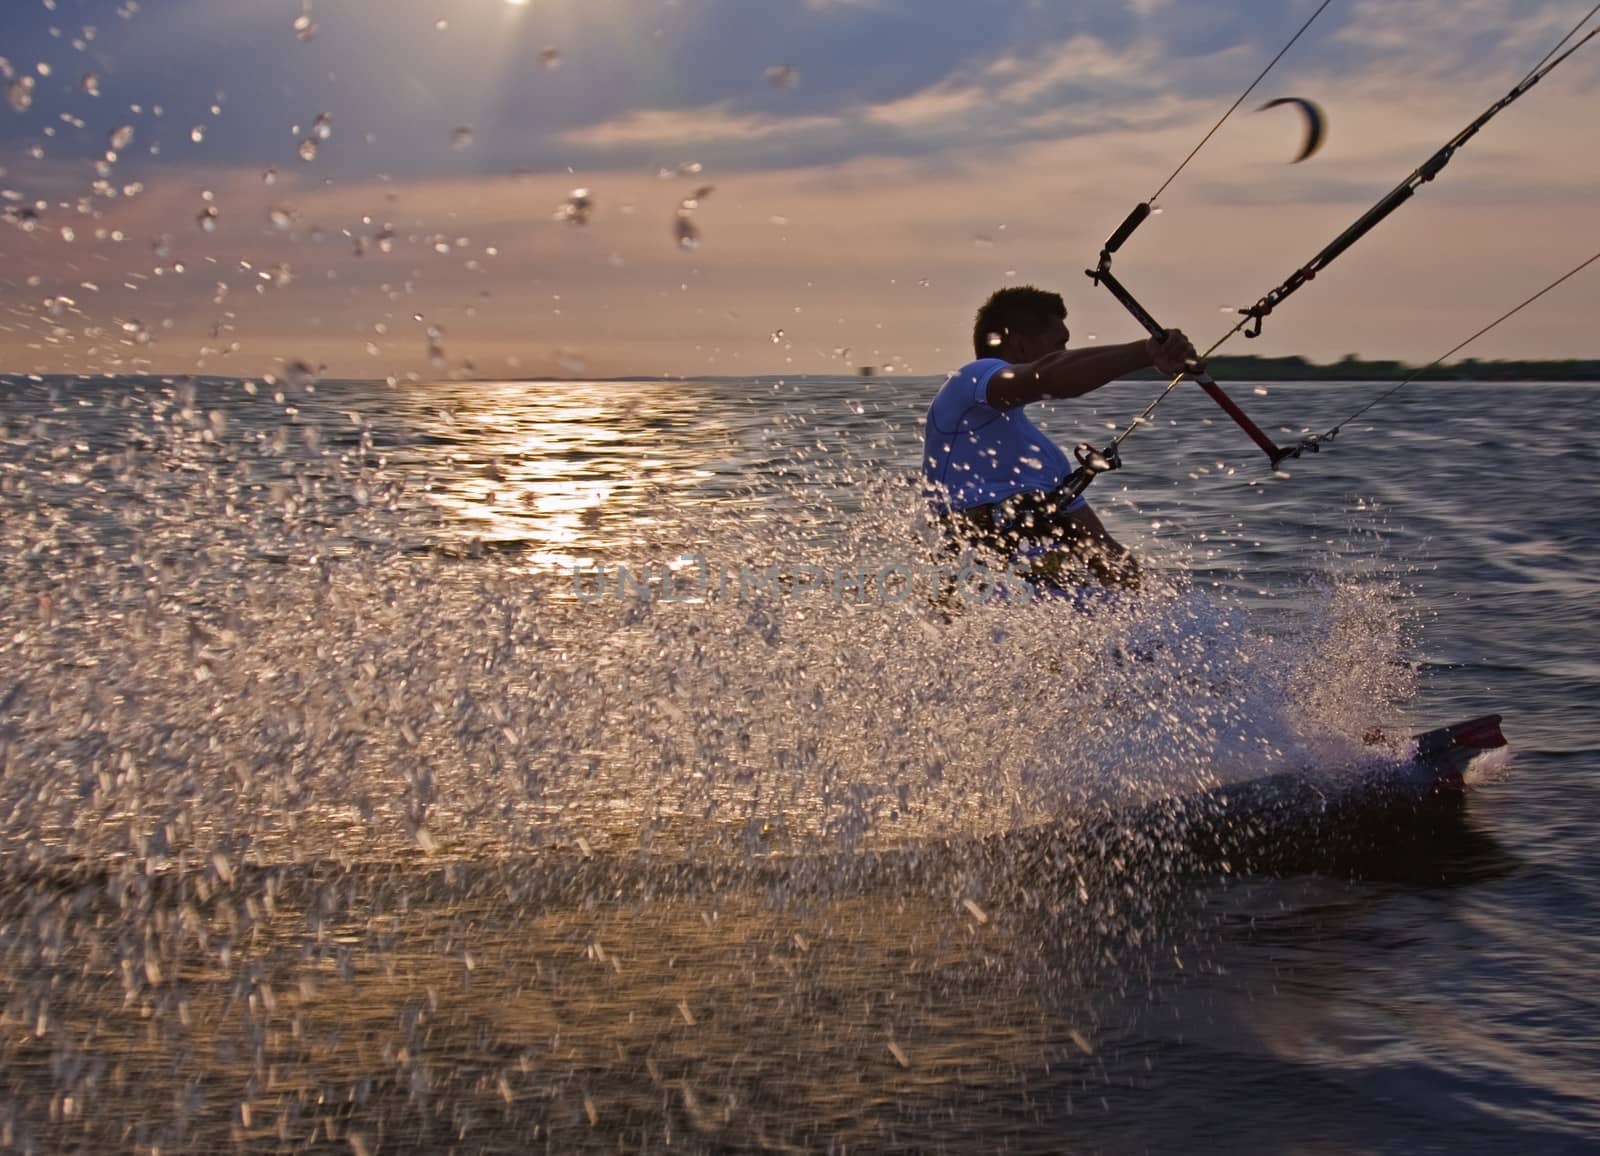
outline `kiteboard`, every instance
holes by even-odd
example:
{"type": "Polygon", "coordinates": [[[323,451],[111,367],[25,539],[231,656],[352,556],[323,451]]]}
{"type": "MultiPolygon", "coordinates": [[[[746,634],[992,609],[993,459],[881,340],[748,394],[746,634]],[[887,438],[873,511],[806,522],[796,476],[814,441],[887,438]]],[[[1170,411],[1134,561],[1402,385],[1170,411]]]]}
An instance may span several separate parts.
{"type": "MultiPolygon", "coordinates": [[[[1420,733],[1398,747],[1393,757],[1378,755],[1361,767],[1331,773],[1319,770],[1287,771],[1134,805],[1102,807],[1049,824],[1013,831],[998,838],[1012,860],[1029,864],[1022,874],[1036,882],[1062,871],[1075,878],[1159,856],[1167,874],[1189,876],[1282,875],[1315,873],[1346,877],[1435,877],[1449,847],[1475,842],[1464,818],[1466,799],[1489,758],[1507,746],[1499,715],[1485,715],[1420,733]]],[[[1366,736],[1373,746],[1390,746],[1382,735],[1366,736]]]]}
{"type": "MultiPolygon", "coordinates": [[[[1285,772],[1217,788],[1167,805],[1178,811],[1190,854],[1216,869],[1278,874],[1305,871],[1360,875],[1367,866],[1415,853],[1438,835],[1459,829],[1466,797],[1487,757],[1507,747],[1499,715],[1484,715],[1415,735],[1396,759],[1382,759],[1363,769],[1339,774],[1285,772]]],[[[1384,740],[1376,733],[1367,738],[1376,745],[1384,740]]]]}

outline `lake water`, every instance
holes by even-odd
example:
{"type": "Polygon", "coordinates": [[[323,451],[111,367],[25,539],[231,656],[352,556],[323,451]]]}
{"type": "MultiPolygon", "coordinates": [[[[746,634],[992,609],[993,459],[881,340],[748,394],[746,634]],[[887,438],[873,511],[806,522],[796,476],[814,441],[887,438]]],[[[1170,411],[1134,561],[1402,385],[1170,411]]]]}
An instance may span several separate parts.
{"type": "MultiPolygon", "coordinates": [[[[980,599],[932,607],[915,484],[927,379],[592,383],[25,382],[0,388],[0,1146],[21,1150],[686,1151],[1584,1151],[1600,1143],[1600,851],[1592,833],[1600,765],[1600,523],[1592,509],[1600,447],[1579,432],[1594,386],[1417,383],[1278,476],[1197,390],[1176,395],[1089,496],[1158,578],[1145,598],[1101,614],[980,599]],[[1375,758],[1361,738],[1500,711],[1514,757],[1473,791],[1461,830],[1365,877],[1179,877],[1157,831],[1147,853],[1061,871],[1006,852],[1005,832],[1286,768],[1334,777],[1375,758]]],[[[1372,394],[1369,386],[1306,383],[1233,390],[1265,427],[1326,428],[1372,394]]],[[[1041,414],[1058,441],[1102,440],[1160,387],[1126,382],[1041,414]]]]}

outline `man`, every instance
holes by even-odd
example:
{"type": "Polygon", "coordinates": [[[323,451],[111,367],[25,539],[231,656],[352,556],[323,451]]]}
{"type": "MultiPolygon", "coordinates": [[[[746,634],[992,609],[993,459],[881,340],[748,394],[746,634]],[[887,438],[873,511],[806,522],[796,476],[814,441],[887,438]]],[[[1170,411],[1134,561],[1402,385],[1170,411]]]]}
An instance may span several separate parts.
{"type": "Polygon", "coordinates": [[[1028,285],[997,290],[978,311],[973,336],[976,359],[953,374],[934,398],[927,416],[923,470],[953,548],[975,547],[998,554],[1003,562],[1021,567],[1034,581],[1065,587],[1091,582],[1137,588],[1140,569],[1132,554],[1109,534],[1082,496],[1073,497],[1059,490],[1075,467],[1070,458],[1025,416],[1024,407],[1035,401],[1079,397],[1132,372],[1152,367],[1169,376],[1197,366],[1195,350],[1183,333],[1172,329],[1162,338],[1083,349],[1067,349],[1066,309],[1061,296],[1028,285]]]}

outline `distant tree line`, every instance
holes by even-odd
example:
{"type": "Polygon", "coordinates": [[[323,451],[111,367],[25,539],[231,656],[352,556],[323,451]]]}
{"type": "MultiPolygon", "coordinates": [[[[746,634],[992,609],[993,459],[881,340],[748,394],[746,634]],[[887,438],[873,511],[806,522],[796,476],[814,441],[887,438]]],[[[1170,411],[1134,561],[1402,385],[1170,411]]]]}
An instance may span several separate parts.
{"type": "MultiPolygon", "coordinates": [[[[1208,361],[1208,369],[1220,381],[1397,381],[1410,375],[1416,367],[1394,360],[1366,360],[1352,353],[1335,362],[1322,365],[1300,356],[1269,357],[1251,356],[1214,356],[1208,361]]],[[[1470,358],[1429,368],[1419,380],[1464,381],[1600,382],[1600,359],[1534,360],[1502,360],[1482,361],[1470,358]]],[[[1149,372],[1138,376],[1156,376],[1149,372]]]]}

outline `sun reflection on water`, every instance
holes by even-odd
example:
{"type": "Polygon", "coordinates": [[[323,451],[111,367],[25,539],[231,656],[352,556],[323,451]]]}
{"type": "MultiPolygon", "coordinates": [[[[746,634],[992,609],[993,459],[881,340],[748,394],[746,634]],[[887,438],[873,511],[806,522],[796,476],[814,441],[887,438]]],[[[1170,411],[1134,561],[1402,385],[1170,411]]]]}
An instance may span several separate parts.
{"type": "Polygon", "coordinates": [[[473,543],[487,549],[518,553],[531,568],[557,568],[622,550],[674,545],[658,499],[663,489],[700,485],[735,467],[727,425],[704,416],[694,388],[662,383],[502,383],[457,387],[447,396],[451,408],[421,426],[422,438],[447,451],[442,458],[452,467],[432,479],[427,498],[454,522],[471,530],[473,543]]]}

